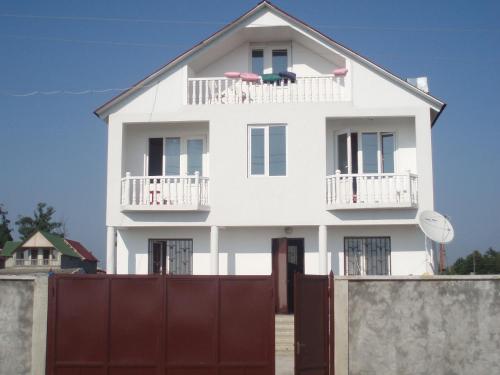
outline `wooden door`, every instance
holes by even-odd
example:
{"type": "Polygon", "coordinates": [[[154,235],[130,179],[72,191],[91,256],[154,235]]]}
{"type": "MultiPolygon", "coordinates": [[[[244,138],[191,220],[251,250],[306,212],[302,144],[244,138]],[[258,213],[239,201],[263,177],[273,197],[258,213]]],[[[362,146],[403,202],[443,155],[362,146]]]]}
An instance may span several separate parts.
{"type": "Polygon", "coordinates": [[[329,280],[328,276],[310,275],[302,275],[298,273],[295,276],[295,350],[295,375],[328,375],[329,369],[329,299],[328,290],[329,280]]]}

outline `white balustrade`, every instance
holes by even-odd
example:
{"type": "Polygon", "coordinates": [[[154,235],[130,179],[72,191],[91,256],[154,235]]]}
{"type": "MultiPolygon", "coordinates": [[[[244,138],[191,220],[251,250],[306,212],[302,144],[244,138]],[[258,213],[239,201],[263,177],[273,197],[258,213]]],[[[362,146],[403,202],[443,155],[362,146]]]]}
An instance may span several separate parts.
{"type": "Polygon", "coordinates": [[[350,96],[343,78],[332,75],[321,75],[323,76],[298,77],[294,83],[284,80],[275,83],[251,82],[223,77],[207,78],[188,78],[188,89],[187,104],[192,105],[223,104],[263,104],[272,103],[335,102],[350,101],[350,96]]]}
{"type": "Polygon", "coordinates": [[[329,208],[333,209],[362,208],[385,208],[408,207],[417,207],[418,201],[418,180],[417,175],[408,172],[400,174],[389,173],[375,174],[342,174],[338,170],[335,175],[327,176],[326,181],[326,202],[329,208]]]}
{"type": "Polygon", "coordinates": [[[206,177],[200,177],[197,171],[194,176],[179,177],[175,176],[132,176],[127,172],[126,177],[121,180],[121,205],[128,209],[139,209],[143,208],[150,209],[174,209],[178,208],[183,209],[195,209],[208,206],[208,195],[209,179],[206,177]]]}

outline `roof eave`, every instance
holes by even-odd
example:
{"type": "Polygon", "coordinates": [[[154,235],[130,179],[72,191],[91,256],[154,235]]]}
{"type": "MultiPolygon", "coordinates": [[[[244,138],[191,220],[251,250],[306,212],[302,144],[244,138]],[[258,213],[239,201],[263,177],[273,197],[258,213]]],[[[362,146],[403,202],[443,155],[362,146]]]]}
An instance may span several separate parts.
{"type": "Polygon", "coordinates": [[[268,1],[263,0],[254,7],[236,19],[215,32],[208,37],[189,49],[185,51],[168,62],[143,79],[137,82],[129,88],[112,98],[96,109],[93,113],[99,118],[103,120],[108,117],[107,110],[119,101],[139,90],[147,85],[150,81],[155,79],[158,76],[165,73],[168,69],[180,62],[204,47],[214,39],[220,36],[220,35],[256,12],[266,5],[273,7],[268,1]]]}
{"type": "Polygon", "coordinates": [[[135,84],[131,87],[108,101],[94,111],[94,114],[101,119],[105,120],[109,115],[108,111],[114,105],[118,103],[126,97],[134,93],[144,87],[158,76],[165,73],[167,70],[196,52],[231,28],[258,11],[263,7],[267,7],[278,12],[301,27],[318,36],[329,44],[339,49],[345,54],[357,60],[361,60],[372,68],[380,73],[385,77],[402,86],[412,93],[419,97],[430,105],[436,107],[440,114],[444,109],[446,105],[443,101],[429,94],[422,91],[409,83],[405,80],[360,54],[338,42],[311,26],[266,0],[263,0],[254,7],[233,21],[217,31],[188,50],[179,55],[166,64],[161,67],[145,78],[135,84]]]}

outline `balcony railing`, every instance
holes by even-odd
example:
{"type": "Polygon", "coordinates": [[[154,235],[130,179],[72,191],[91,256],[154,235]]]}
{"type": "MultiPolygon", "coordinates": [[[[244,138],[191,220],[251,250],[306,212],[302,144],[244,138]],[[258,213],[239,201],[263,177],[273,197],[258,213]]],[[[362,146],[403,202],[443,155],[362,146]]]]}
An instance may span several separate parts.
{"type": "Polygon", "coordinates": [[[15,265],[18,266],[59,266],[60,264],[59,260],[55,259],[16,259],[15,261],[15,265]]]}
{"type": "Polygon", "coordinates": [[[240,79],[232,79],[224,77],[210,78],[188,78],[188,93],[187,104],[192,105],[223,104],[246,104],[279,103],[305,103],[336,102],[349,101],[350,99],[343,77],[337,77],[333,75],[324,75],[308,77],[297,77],[296,82],[292,83],[283,80],[275,83],[247,82],[240,79]]]}
{"type": "Polygon", "coordinates": [[[416,208],[418,203],[418,180],[417,176],[409,172],[402,174],[342,174],[338,170],[335,175],[327,176],[326,181],[326,201],[328,210],[343,209],[351,209],[362,208],[366,209],[377,208],[416,208]]]}
{"type": "Polygon", "coordinates": [[[181,211],[185,211],[208,210],[209,206],[208,196],[209,180],[207,177],[202,177],[197,173],[193,176],[182,177],[166,176],[131,176],[128,172],[125,178],[122,178],[121,185],[121,201],[122,211],[147,211],[151,210],[160,211],[164,210],[181,211]]]}

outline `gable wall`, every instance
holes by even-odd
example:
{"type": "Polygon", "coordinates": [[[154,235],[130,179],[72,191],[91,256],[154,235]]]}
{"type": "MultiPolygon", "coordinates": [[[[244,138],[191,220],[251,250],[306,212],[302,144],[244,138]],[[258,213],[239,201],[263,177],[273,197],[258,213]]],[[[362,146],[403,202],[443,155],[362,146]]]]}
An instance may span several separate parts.
{"type": "Polygon", "coordinates": [[[394,83],[363,65],[358,62],[351,61],[352,87],[352,98],[355,105],[366,108],[411,107],[428,108],[429,106],[420,99],[403,88],[399,87],[394,83]]]}
{"type": "Polygon", "coordinates": [[[183,104],[186,87],[187,73],[187,66],[183,65],[174,70],[169,71],[161,76],[147,87],[120,103],[119,108],[114,114],[138,113],[172,112],[179,109],[183,104]]]}

